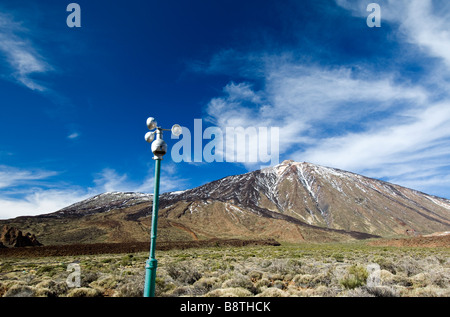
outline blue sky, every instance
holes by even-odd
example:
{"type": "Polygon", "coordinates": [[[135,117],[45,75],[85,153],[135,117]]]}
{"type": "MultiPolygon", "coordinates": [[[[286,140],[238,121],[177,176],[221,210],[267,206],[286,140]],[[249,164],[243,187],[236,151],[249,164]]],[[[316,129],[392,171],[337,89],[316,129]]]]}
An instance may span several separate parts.
{"type": "MultiPolygon", "coordinates": [[[[367,5],[373,1],[328,0],[282,1],[259,0],[127,1],[76,1],[81,7],[81,28],[69,28],[66,23],[68,1],[2,0],[0,7],[0,218],[47,213],[105,191],[129,191],[152,192],[154,167],[150,146],[144,140],[146,118],[153,115],[164,128],[176,123],[194,131],[194,119],[202,119],[203,127],[279,127],[279,162],[290,159],[339,168],[388,181],[450,199],[450,5],[449,1],[415,0],[377,1],[381,8],[381,28],[367,27],[367,5]]],[[[259,169],[263,162],[174,162],[168,153],[163,162],[162,191],[188,189],[226,176],[259,169]]],[[[166,134],[165,139],[170,148],[179,141],[166,134]]]]}

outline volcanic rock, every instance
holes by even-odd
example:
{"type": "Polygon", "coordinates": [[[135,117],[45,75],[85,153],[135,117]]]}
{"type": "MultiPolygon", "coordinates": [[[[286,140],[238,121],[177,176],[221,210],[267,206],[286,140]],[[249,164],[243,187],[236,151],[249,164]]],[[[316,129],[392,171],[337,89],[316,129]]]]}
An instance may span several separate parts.
{"type": "Polygon", "coordinates": [[[22,231],[17,228],[5,225],[2,230],[0,236],[0,243],[4,246],[17,247],[38,246],[42,245],[37,239],[34,234],[27,233],[23,235],[22,231]]]}

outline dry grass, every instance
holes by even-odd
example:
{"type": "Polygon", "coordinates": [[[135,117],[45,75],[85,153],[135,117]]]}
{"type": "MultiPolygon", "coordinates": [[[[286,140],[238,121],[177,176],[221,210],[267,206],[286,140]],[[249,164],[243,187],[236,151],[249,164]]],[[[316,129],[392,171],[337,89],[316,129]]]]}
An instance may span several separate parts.
{"type": "MultiPolygon", "coordinates": [[[[450,271],[449,248],[405,248],[371,246],[361,243],[347,244],[284,244],[279,246],[215,247],[181,250],[157,251],[158,267],[156,285],[156,296],[171,296],[242,297],[253,296],[276,297],[299,296],[432,296],[450,296],[450,271]]],[[[0,296],[88,297],[103,296],[128,297],[142,296],[144,283],[144,266],[149,253],[140,253],[30,258],[0,258],[0,296]],[[71,263],[80,264],[80,287],[70,287],[66,281],[69,274],[66,267],[71,263]]]]}

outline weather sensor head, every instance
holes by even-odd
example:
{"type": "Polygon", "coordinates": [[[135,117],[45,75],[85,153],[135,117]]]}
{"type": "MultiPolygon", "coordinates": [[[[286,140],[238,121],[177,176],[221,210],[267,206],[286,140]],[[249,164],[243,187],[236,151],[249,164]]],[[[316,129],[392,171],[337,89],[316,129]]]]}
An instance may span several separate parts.
{"type": "Polygon", "coordinates": [[[162,159],[162,158],[167,152],[167,145],[162,138],[157,138],[151,145],[151,147],[152,151],[155,156],[154,159],[162,159]]]}
{"type": "Polygon", "coordinates": [[[177,136],[181,135],[182,131],[182,127],[180,125],[176,124],[172,126],[171,131],[174,136],[179,137],[177,136]]]}
{"type": "Polygon", "coordinates": [[[149,117],[146,122],[147,126],[149,130],[152,130],[157,128],[157,123],[155,119],[156,118],[150,117],[149,117]]]}

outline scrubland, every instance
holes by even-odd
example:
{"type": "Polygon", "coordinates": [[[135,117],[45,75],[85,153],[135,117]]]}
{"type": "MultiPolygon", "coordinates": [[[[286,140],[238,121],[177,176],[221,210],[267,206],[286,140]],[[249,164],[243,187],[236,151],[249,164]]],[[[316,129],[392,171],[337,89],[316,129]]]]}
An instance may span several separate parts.
{"type": "MultiPolygon", "coordinates": [[[[446,297],[450,296],[450,248],[429,248],[370,246],[361,242],[342,244],[283,244],[279,246],[213,247],[181,250],[157,251],[158,266],[156,284],[156,296],[241,297],[278,297],[301,296],[338,297],[382,296],[387,297],[446,297]]],[[[138,297],[143,295],[145,264],[148,255],[147,251],[138,253],[16,258],[8,257],[0,258],[0,296],[86,297],[138,297]],[[73,271],[68,271],[69,263],[79,267],[79,284],[73,286],[73,271]]]]}

